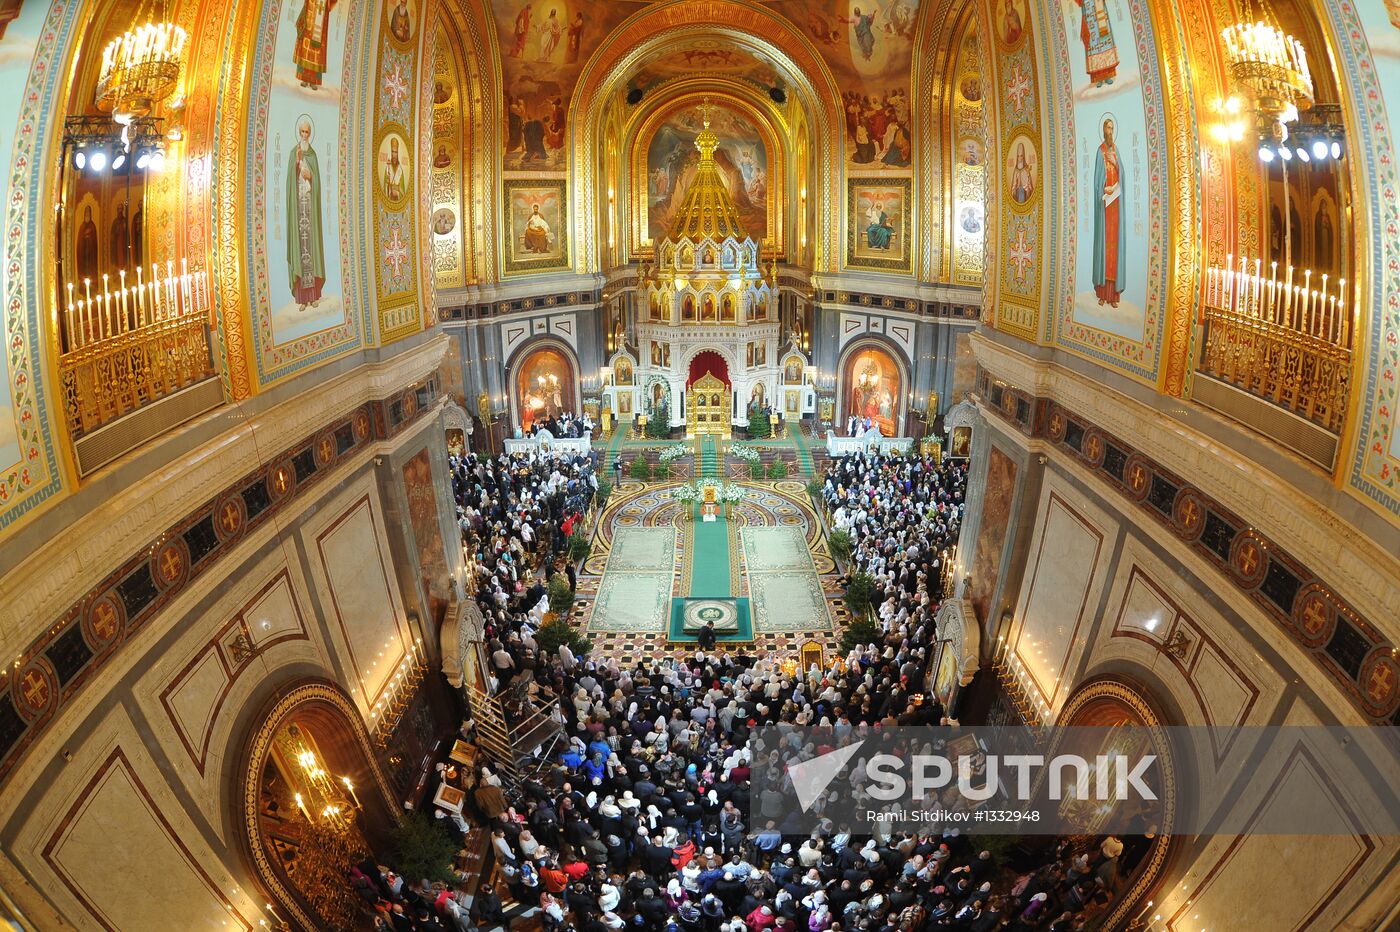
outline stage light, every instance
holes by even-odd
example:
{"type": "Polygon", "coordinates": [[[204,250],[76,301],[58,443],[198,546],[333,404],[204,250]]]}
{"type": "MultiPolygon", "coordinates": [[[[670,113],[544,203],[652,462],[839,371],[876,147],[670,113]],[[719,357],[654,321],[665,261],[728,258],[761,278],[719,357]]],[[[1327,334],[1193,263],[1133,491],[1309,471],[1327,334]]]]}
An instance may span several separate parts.
{"type": "Polygon", "coordinates": [[[1265,163],[1271,163],[1275,158],[1275,152],[1271,145],[1265,144],[1261,144],[1258,150],[1258,156],[1261,161],[1265,163]]]}
{"type": "Polygon", "coordinates": [[[84,149],[79,148],[75,151],[74,158],[74,165],[80,171],[86,168],[87,160],[87,156],[84,149]]]}
{"type": "Polygon", "coordinates": [[[1339,140],[1333,140],[1330,145],[1330,154],[1333,159],[1340,159],[1342,155],[1342,146],[1339,140]]]}
{"type": "Polygon", "coordinates": [[[103,171],[107,167],[108,157],[105,151],[101,149],[97,149],[91,155],[89,159],[89,164],[94,171],[99,172],[103,171]]]}
{"type": "Polygon", "coordinates": [[[1278,155],[1285,161],[1291,161],[1293,157],[1293,151],[1286,145],[1281,145],[1277,146],[1278,155]]]}
{"type": "Polygon", "coordinates": [[[112,160],[112,167],[113,171],[120,170],[127,160],[127,154],[123,151],[119,151],[112,160]]]}
{"type": "Polygon", "coordinates": [[[1311,151],[1312,156],[1318,160],[1325,160],[1328,156],[1328,145],[1326,140],[1320,138],[1314,140],[1312,144],[1311,151]]]}
{"type": "Polygon", "coordinates": [[[1295,153],[1298,159],[1303,162],[1310,162],[1311,158],[1308,149],[1304,146],[1300,145],[1295,148],[1295,153]]]}
{"type": "Polygon", "coordinates": [[[159,171],[163,169],[165,162],[164,154],[158,149],[152,153],[148,166],[153,171],[159,171]]]}
{"type": "Polygon", "coordinates": [[[136,159],[135,166],[138,170],[144,171],[148,166],[151,155],[150,150],[142,150],[136,159]]]}

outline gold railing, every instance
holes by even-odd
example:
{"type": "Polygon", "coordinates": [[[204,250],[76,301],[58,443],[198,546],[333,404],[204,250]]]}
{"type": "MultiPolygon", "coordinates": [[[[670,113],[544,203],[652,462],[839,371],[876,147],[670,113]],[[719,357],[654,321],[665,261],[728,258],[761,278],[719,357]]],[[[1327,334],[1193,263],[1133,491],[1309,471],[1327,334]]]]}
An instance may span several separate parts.
{"type": "Polygon", "coordinates": [[[1347,403],[1351,364],[1351,326],[1345,299],[1345,280],[1339,281],[1333,292],[1329,292],[1327,275],[1321,276],[1322,290],[1311,288],[1311,270],[1298,278],[1291,267],[1280,277],[1275,263],[1265,277],[1257,259],[1252,274],[1242,258],[1237,267],[1209,268],[1205,306],[1205,336],[1200,371],[1294,413],[1332,433],[1341,433],[1347,403]]]}
{"type": "Polygon", "coordinates": [[[94,295],[88,280],[76,295],[71,284],[61,319],[59,377],[68,426],[75,439],[165,396],[214,376],[208,329],[208,294],[205,273],[175,272],[171,262],[163,269],[137,270],[134,284],[128,284],[124,270],[118,287],[105,274],[99,291],[94,295]]]}

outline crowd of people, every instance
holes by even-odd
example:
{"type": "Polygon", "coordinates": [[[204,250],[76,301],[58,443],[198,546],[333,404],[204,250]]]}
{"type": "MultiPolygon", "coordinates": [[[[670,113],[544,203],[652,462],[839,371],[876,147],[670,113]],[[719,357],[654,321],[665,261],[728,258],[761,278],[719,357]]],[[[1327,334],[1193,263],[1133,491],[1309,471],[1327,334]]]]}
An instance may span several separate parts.
{"type": "Polygon", "coordinates": [[[873,605],[883,626],[917,645],[933,641],[930,626],[940,598],[941,570],[950,550],[957,542],[963,513],[967,478],[966,461],[945,460],[942,464],[927,456],[885,456],[861,453],[837,459],[827,469],[823,483],[823,497],[830,511],[833,528],[849,533],[852,541],[851,564],[854,571],[868,572],[874,581],[873,605]]]}
{"type": "Polygon", "coordinates": [[[1109,905],[1150,842],[1143,839],[1025,839],[1014,845],[987,845],[956,831],[862,837],[829,822],[818,832],[792,832],[790,800],[768,786],[753,796],[750,731],[768,724],[825,725],[847,735],[898,724],[949,728],[944,710],[924,689],[936,596],[929,595],[945,549],[957,540],[967,469],[927,458],[857,456],[832,463],[823,481],[833,524],[853,535],[852,565],[876,578],[883,636],[832,660],[826,669],[796,669],[773,658],[706,651],[665,657],[531,656],[532,611],[543,594],[531,569],[553,559],[566,517],[586,507],[595,480],[588,458],[453,459],[453,473],[465,543],[476,556],[479,598],[489,624],[495,673],[504,681],[519,677],[558,696],[559,736],[536,772],[509,786],[485,764],[467,776],[469,815],[490,832],[490,854],[508,891],[481,885],[468,913],[443,885],[409,884],[411,907],[381,921],[396,932],[540,927],[547,932],[896,932],[1083,929],[1109,905]]]}
{"type": "Polygon", "coordinates": [[[458,523],[469,565],[475,576],[475,596],[485,621],[492,675],[501,685],[535,662],[534,634],[547,607],[546,586],[548,575],[558,568],[574,588],[577,574],[572,561],[563,559],[569,538],[585,516],[598,490],[597,454],[569,454],[545,451],[487,457],[472,453],[449,457],[458,523]]]}
{"type": "Polygon", "coordinates": [[[586,415],[580,416],[565,412],[532,419],[523,432],[523,436],[532,437],[538,436],[542,432],[547,432],[552,438],[566,438],[571,439],[591,436],[594,426],[592,419],[586,415]]]}

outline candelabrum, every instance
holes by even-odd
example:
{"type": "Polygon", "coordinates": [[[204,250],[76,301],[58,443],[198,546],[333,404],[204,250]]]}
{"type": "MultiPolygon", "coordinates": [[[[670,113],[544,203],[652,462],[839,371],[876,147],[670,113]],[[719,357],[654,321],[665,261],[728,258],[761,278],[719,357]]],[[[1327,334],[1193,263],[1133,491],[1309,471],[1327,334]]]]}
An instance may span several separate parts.
{"type": "Polygon", "coordinates": [[[1321,273],[1315,286],[1313,270],[1297,270],[1289,264],[1280,276],[1278,262],[1270,262],[1266,273],[1262,258],[1250,259],[1228,255],[1223,266],[1213,265],[1208,268],[1205,301],[1207,308],[1222,310],[1240,317],[1263,321],[1308,337],[1338,346],[1348,346],[1351,338],[1349,314],[1346,302],[1346,279],[1338,278],[1333,282],[1329,273],[1321,273]]]}
{"type": "Polygon", "coordinates": [[[396,728],[417,696],[418,689],[427,671],[427,659],[419,637],[384,689],[384,694],[371,710],[372,734],[377,745],[382,749],[387,746],[396,728]]]}

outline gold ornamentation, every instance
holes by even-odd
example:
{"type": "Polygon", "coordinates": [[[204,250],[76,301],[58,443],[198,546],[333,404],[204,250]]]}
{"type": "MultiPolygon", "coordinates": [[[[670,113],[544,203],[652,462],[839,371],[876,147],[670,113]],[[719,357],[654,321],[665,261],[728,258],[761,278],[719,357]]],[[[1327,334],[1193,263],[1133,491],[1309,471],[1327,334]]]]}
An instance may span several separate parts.
{"type": "Polygon", "coordinates": [[[259,804],[262,790],[262,775],[276,736],[287,719],[298,707],[311,703],[329,705],[341,713],[369,765],[373,783],[378,787],[387,810],[396,821],[401,817],[392,789],[372,746],[360,712],[346,695],[329,682],[313,682],[296,687],[283,696],[269,713],[251,740],[242,779],[242,797],[244,834],[261,883],[302,928],[313,929],[321,925],[315,918],[307,916],[268,860],[268,852],[261,836],[259,804]]]}
{"type": "Polygon", "coordinates": [[[161,320],[84,346],[59,360],[59,379],[69,431],[75,439],[152,401],[214,376],[205,316],[189,316],[161,320]]]}

